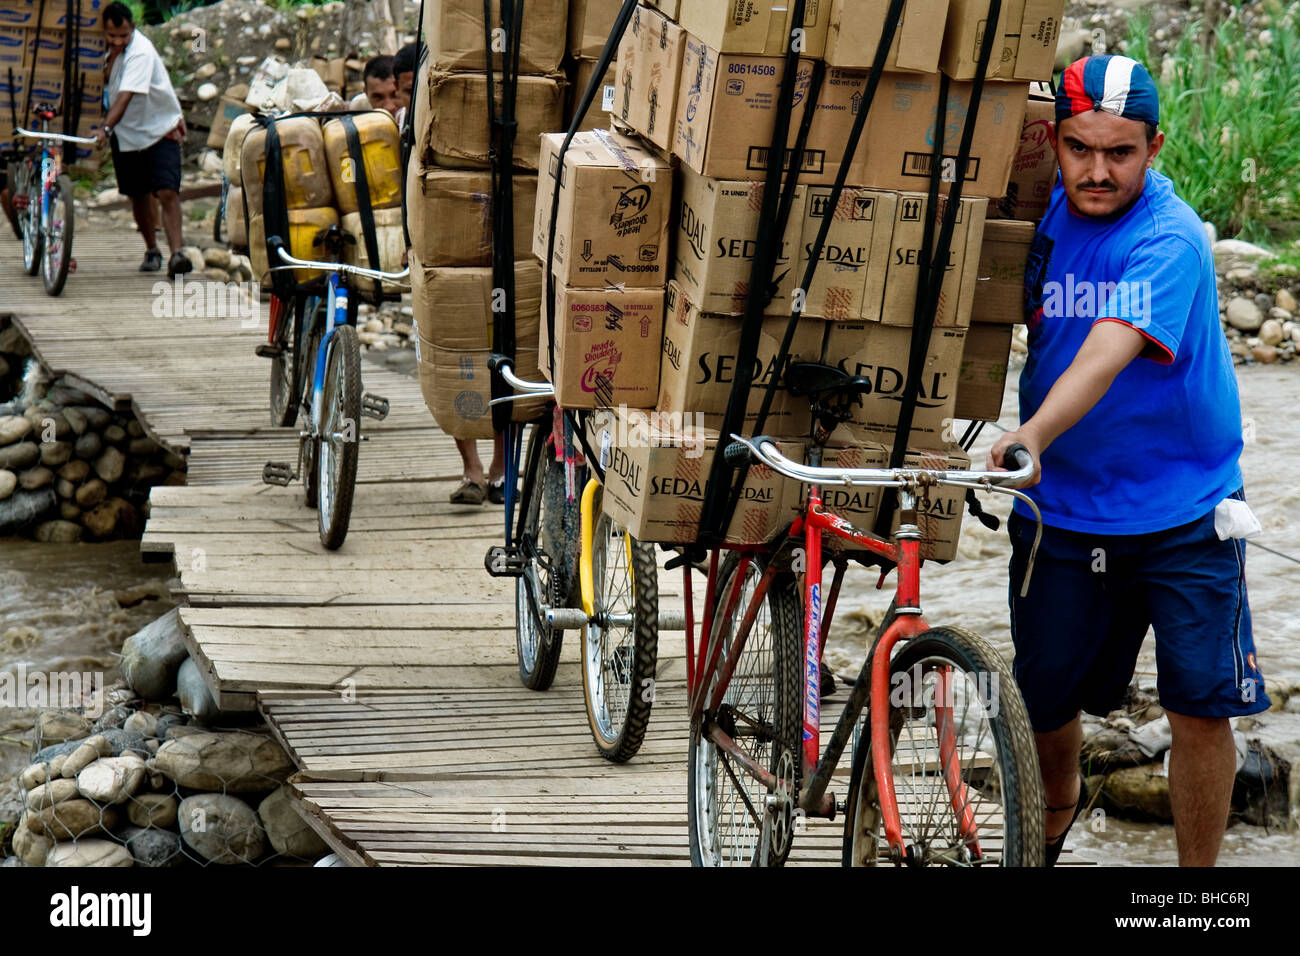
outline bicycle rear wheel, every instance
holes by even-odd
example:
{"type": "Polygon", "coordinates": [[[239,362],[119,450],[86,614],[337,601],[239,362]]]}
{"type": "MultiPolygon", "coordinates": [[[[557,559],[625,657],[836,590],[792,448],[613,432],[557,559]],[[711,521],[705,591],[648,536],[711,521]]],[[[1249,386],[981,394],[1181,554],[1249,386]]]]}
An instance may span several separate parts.
{"type": "Polygon", "coordinates": [[[298,361],[296,352],[306,303],[302,296],[296,296],[292,302],[273,294],[271,300],[271,315],[276,327],[272,343],[279,351],[271,358],[270,383],[270,404],[271,424],[276,427],[292,427],[297,420],[302,389],[300,375],[302,363],[298,361]]]}
{"type": "Polygon", "coordinates": [[[599,513],[593,529],[592,569],[595,621],[586,627],[582,667],[585,704],[594,741],[600,754],[613,762],[625,762],[637,753],[643,741],[654,699],[654,680],[657,661],[658,593],[657,570],[653,545],[639,542],[607,514],[599,513]]]}
{"type": "MultiPolygon", "coordinates": [[[[1043,798],[1033,731],[1012,674],[1000,655],[978,635],[960,628],[944,627],[930,630],[908,642],[891,661],[890,730],[893,750],[890,761],[904,840],[912,865],[973,866],[1042,866],[1044,853],[1043,798]]],[[[842,862],[846,866],[890,865],[893,861],[885,837],[869,733],[864,733],[854,756],[845,821],[842,862]]]]}
{"type": "MultiPolygon", "coordinates": [[[[303,414],[307,416],[308,432],[314,426],[319,428],[319,423],[312,422],[311,411],[314,395],[316,363],[325,323],[325,308],[322,303],[316,311],[315,316],[303,342],[301,372],[303,414]]],[[[313,509],[318,508],[319,488],[318,461],[320,454],[320,439],[309,434],[302,439],[302,460],[300,464],[306,506],[313,509]]]]}
{"type": "MultiPolygon", "coordinates": [[[[799,741],[802,718],[802,632],[798,600],[793,577],[783,572],[775,577],[751,628],[718,711],[691,722],[688,764],[688,820],[692,864],[699,866],[748,866],[782,866],[790,850],[801,765],[799,741]],[[750,776],[734,758],[707,737],[709,725],[715,723],[743,748],[749,758],[786,781],[774,810],[768,810],[768,797],[774,792],[750,776]],[[768,812],[772,813],[766,846],[761,845],[768,812]]],[[[721,639],[723,650],[711,678],[710,693],[716,685],[739,619],[743,617],[767,564],[767,557],[755,554],[745,569],[740,598],[733,620],[719,613],[713,624],[709,648],[721,639]]],[[[741,569],[739,552],[729,552],[719,573],[718,598],[720,612],[741,569]]]]}
{"type": "Polygon", "coordinates": [[[42,272],[44,287],[47,294],[53,296],[60,295],[66,283],[72,257],[72,244],[75,222],[74,194],[70,178],[65,174],[60,174],[50,192],[48,212],[44,225],[44,247],[42,257],[42,272]]]}
{"type": "Polygon", "coordinates": [[[347,535],[355,489],[360,437],[361,397],[359,344],[355,328],[344,324],[336,329],[329,346],[322,404],[321,435],[318,448],[319,496],[318,523],[321,543],[326,549],[335,550],[341,546],[347,535]]]}
{"type": "Polygon", "coordinates": [[[23,262],[26,275],[35,276],[40,271],[44,241],[40,214],[41,204],[40,173],[39,168],[28,168],[26,185],[27,207],[18,212],[20,224],[22,228],[23,262]]]}

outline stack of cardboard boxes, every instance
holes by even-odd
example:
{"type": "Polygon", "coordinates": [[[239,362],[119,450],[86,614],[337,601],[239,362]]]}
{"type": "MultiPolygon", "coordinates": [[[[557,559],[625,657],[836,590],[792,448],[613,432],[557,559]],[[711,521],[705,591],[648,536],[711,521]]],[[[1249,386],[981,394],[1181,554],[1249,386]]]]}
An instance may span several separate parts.
{"type": "MultiPolygon", "coordinates": [[[[90,138],[102,124],[104,71],[107,53],[100,13],[109,0],[73,0],[73,14],[80,32],[69,31],[67,0],[49,0],[42,6],[38,0],[0,0],[0,148],[29,145],[34,141],[15,142],[14,124],[36,128],[27,104],[54,104],[62,117],[70,105],[65,98],[65,57],[75,32],[78,79],[85,76],[76,135],[90,138]]],[[[89,146],[76,146],[76,165],[91,167],[102,162],[103,155],[89,146]]],[[[62,119],[54,119],[50,128],[62,133],[62,119]]]]}
{"type": "MultiPolygon", "coordinates": [[[[704,485],[733,378],[744,304],[761,227],[762,182],[777,111],[791,4],[782,0],[677,0],[639,6],[620,48],[611,113],[617,130],[640,137],[641,152],[616,131],[573,143],[562,172],[553,165],[558,139],[544,138],[534,251],[544,258],[551,189],[560,188],[561,210],[554,242],[556,283],[620,290],[640,282],[598,266],[602,257],[632,262],[618,230],[628,210],[604,210],[580,197],[585,173],[617,166],[596,153],[677,160],[661,359],[648,341],[624,341],[615,372],[604,350],[583,345],[595,324],[557,309],[555,382],[562,406],[611,408],[592,434],[610,463],[604,506],[644,540],[679,541],[694,537],[704,485]],[[636,400],[656,365],[660,369],[656,398],[636,400]],[[596,386],[595,399],[574,397],[583,381],[596,386]]],[[[840,200],[832,209],[829,197],[866,85],[888,0],[834,0],[807,4],[790,137],[803,119],[815,59],[827,61],[792,213],[781,243],[753,379],[766,385],[793,305],[803,310],[791,346],[792,360],[824,361],[871,380],[875,389],[832,439],[826,462],[862,467],[883,466],[893,445],[907,372],[917,279],[927,219],[938,222],[947,200],[926,208],[942,67],[951,79],[944,122],[943,193],[956,175],[957,146],[973,90],[972,52],[986,25],[987,5],[979,0],[908,0],[840,200]],[[832,221],[811,288],[801,288],[819,229],[828,217],[832,221]]],[[[992,214],[1028,219],[1045,201],[1045,155],[1031,161],[1039,108],[1029,101],[1030,83],[1051,76],[1062,0],[1022,0],[1003,5],[969,161],[908,444],[908,463],[931,467],[969,468],[951,424],[956,417],[997,419],[1031,222],[987,219],[992,214]]],[[[753,467],[727,540],[741,542],[769,539],[794,516],[804,489],[753,467]]],[[[961,524],[961,492],[937,495],[922,522],[927,557],[953,557],[961,524]]],[[[798,458],[809,427],[807,403],[779,394],[764,428],[798,458]]],[[[862,528],[874,525],[880,496],[875,489],[837,489],[828,504],[862,528]]],[[[751,422],[763,395],[756,387],[747,410],[751,422]]]]}

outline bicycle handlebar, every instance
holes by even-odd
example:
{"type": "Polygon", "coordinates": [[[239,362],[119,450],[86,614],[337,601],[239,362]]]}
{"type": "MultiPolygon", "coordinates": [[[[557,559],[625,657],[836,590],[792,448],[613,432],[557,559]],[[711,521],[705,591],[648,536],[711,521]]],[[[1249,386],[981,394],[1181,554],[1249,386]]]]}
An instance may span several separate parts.
{"type": "MultiPolygon", "coordinates": [[[[488,363],[490,371],[501,375],[505,382],[518,392],[524,393],[528,398],[543,395],[554,396],[554,386],[550,383],[535,383],[520,378],[515,375],[512,368],[512,361],[509,357],[495,352],[490,357],[488,363]]],[[[509,397],[495,401],[513,401],[518,397],[509,397]]]]}
{"type": "Polygon", "coordinates": [[[384,281],[397,281],[408,277],[410,273],[409,266],[396,274],[342,263],[332,263],[298,259],[288,252],[282,239],[278,237],[270,237],[269,244],[277,254],[280,260],[288,264],[284,267],[272,267],[269,271],[286,268],[304,268],[357,276],[384,281]]]}
{"type": "Polygon", "coordinates": [[[17,135],[38,139],[47,139],[68,142],[80,143],[90,145],[96,142],[95,138],[88,138],[48,132],[32,131],[16,127],[14,131],[17,135]]]}

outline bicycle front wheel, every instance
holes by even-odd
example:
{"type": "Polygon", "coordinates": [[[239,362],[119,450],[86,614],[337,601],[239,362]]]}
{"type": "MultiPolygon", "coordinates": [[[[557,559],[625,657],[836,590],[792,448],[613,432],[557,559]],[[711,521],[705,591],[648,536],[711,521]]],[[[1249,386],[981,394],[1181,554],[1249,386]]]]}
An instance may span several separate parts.
{"type": "MultiPolygon", "coordinates": [[[[692,721],[688,761],[688,820],[692,864],[699,866],[781,866],[790,852],[801,765],[800,732],[802,721],[802,630],[794,577],[784,572],[775,577],[757,613],[718,710],[692,721]],[[715,724],[742,748],[749,759],[784,781],[778,794],[747,774],[738,760],[708,737],[709,727],[715,724]],[[770,808],[768,796],[778,797],[770,808]]],[[[719,574],[718,598],[719,612],[728,599],[738,575],[743,575],[739,602],[731,618],[720,614],[714,619],[709,648],[722,641],[718,663],[709,676],[711,695],[725,667],[738,621],[745,616],[768,562],[764,555],[754,555],[741,572],[739,553],[729,551],[719,574]]]]}
{"type": "Polygon", "coordinates": [[[41,268],[44,239],[41,220],[41,190],[39,186],[40,173],[38,169],[29,170],[27,186],[27,207],[18,212],[22,233],[23,259],[24,269],[27,275],[35,277],[41,268]]]}
{"type": "Polygon", "coordinates": [[[653,545],[638,541],[608,515],[601,512],[595,519],[591,563],[595,622],[586,626],[582,669],[585,704],[594,741],[600,754],[613,762],[625,762],[637,753],[644,739],[655,694],[654,680],[657,661],[658,593],[657,570],[653,545]]]}
{"type": "MultiPolygon", "coordinates": [[[[891,746],[890,765],[908,863],[915,865],[964,866],[1042,866],[1044,856],[1043,797],[1033,731],[1009,667],[986,641],[963,628],[934,628],[908,642],[891,661],[889,712],[891,746]]],[[[894,864],[885,834],[869,732],[864,732],[854,756],[845,821],[842,862],[846,867],[894,864]]]]}
{"type": "Polygon", "coordinates": [[[323,392],[321,434],[318,449],[318,484],[319,494],[318,523],[321,543],[326,549],[334,550],[340,547],[346,537],[350,520],[357,473],[361,401],[359,342],[354,327],[343,325],[336,329],[330,343],[323,392]]]}
{"type": "Polygon", "coordinates": [[[270,404],[271,424],[276,427],[292,427],[297,420],[301,393],[300,363],[296,354],[305,303],[303,296],[296,296],[292,302],[273,294],[271,300],[271,320],[276,326],[272,344],[278,349],[271,359],[270,382],[270,404]]]}
{"type": "Polygon", "coordinates": [[[44,230],[44,246],[42,258],[42,271],[44,287],[47,294],[53,296],[60,295],[66,283],[72,257],[72,244],[75,221],[74,195],[70,178],[65,174],[60,174],[51,190],[48,211],[44,230]]]}

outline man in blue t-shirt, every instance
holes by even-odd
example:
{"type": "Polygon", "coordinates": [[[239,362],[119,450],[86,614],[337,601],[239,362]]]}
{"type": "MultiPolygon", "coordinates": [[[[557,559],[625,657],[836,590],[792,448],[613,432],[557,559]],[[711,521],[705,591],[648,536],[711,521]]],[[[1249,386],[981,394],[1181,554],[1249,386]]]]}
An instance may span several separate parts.
{"type": "Polygon", "coordinates": [[[1230,353],[1221,331],[1212,250],[1198,215],[1176,195],[1169,179],[1150,169],[1163,143],[1155,86],[1143,66],[1124,56],[1091,56],[1069,66],[1057,95],[1053,142],[1062,172],[1031,249],[1025,281],[1029,353],[1020,381],[1021,427],[995,443],[989,465],[998,468],[1012,442],[1024,443],[1041,469],[1029,494],[1042,511],[1044,534],[1025,598],[1020,597],[1034,525],[1030,511],[1018,502],[1010,523],[1012,542],[1010,600],[1016,676],[1035,728],[1046,799],[1047,860],[1054,864],[1071,824],[1088,799],[1079,770],[1082,710],[1102,716],[1121,705],[1148,627],[1155,629],[1159,697],[1171,725],[1170,792],[1181,865],[1213,865],[1227,820],[1236,762],[1229,719],[1269,708],[1254,650],[1244,576],[1244,535],[1254,521],[1242,496],[1240,403],[1230,353]]]}

